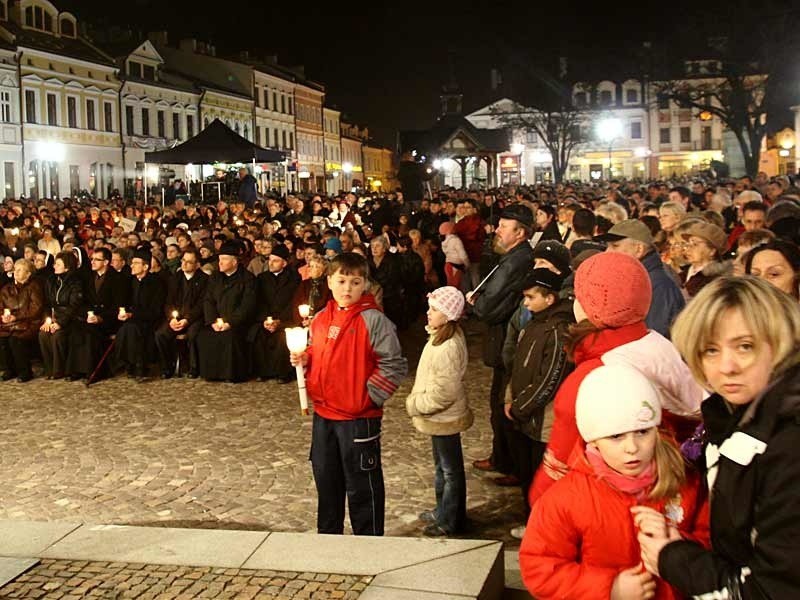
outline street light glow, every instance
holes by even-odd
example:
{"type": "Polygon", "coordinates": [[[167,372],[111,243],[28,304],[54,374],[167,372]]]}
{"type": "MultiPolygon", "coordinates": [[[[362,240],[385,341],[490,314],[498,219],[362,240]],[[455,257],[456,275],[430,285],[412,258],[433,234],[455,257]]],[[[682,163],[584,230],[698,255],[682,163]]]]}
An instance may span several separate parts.
{"type": "Polygon", "coordinates": [[[345,162],[342,166],[342,170],[347,174],[351,173],[353,169],[353,165],[349,162],[345,162]]]}
{"type": "Polygon", "coordinates": [[[433,161],[433,165],[434,169],[438,170],[441,169],[442,165],[442,161],[438,159],[436,159],[433,161]]]}
{"type": "Polygon", "coordinates": [[[515,143],[511,145],[511,150],[513,154],[522,154],[522,153],[525,149],[525,145],[520,143],[515,143]]]}
{"type": "Polygon", "coordinates": [[[616,138],[621,136],[622,132],[622,123],[620,119],[614,118],[607,118],[599,121],[596,128],[597,133],[600,139],[607,142],[611,142],[616,138]]]}
{"type": "Polygon", "coordinates": [[[46,161],[55,162],[60,162],[64,160],[66,152],[65,146],[58,142],[45,142],[41,145],[40,154],[42,159],[46,161]]]}

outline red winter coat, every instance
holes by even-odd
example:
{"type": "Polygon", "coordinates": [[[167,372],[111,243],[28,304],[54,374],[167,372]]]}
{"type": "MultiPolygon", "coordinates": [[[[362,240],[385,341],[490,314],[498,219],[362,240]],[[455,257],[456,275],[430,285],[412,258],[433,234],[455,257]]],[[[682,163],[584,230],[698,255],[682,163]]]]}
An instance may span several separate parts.
{"type": "Polygon", "coordinates": [[[480,261],[486,234],[479,215],[470,215],[459,220],[455,225],[454,232],[461,240],[471,263],[478,264],[480,261]]]}
{"type": "Polygon", "coordinates": [[[407,373],[407,361],[402,356],[394,325],[378,308],[372,295],[364,295],[358,303],[346,309],[341,309],[333,299],[311,321],[311,344],[307,351],[309,356],[307,379],[307,391],[313,402],[315,412],[322,417],[333,420],[347,420],[382,416],[382,405],[394,392],[407,373]]]}
{"type": "MultiPolygon", "coordinates": [[[[630,508],[636,505],[649,506],[674,520],[684,538],[709,546],[708,506],[699,476],[693,472],[689,473],[689,481],[674,499],[657,501],[637,500],[634,495],[621,492],[596,476],[586,458],[582,441],[571,455],[569,473],[550,488],[533,508],[520,549],[520,567],[522,578],[531,594],[539,600],[559,599],[608,600],[614,580],[618,574],[641,563],[640,548],[630,508]]],[[[655,598],[659,600],[671,600],[683,597],[663,580],[658,579],[655,598]]]]}
{"type": "Polygon", "coordinates": [[[644,321],[614,329],[606,329],[585,338],[579,343],[574,352],[575,369],[563,382],[559,388],[553,401],[554,415],[553,427],[541,468],[537,471],[534,482],[529,491],[529,503],[532,507],[537,499],[558,479],[566,472],[569,457],[580,437],[575,420],[575,404],[579,387],[585,377],[593,370],[603,365],[601,358],[603,354],[614,348],[639,339],[646,335],[648,331],[644,321]]]}

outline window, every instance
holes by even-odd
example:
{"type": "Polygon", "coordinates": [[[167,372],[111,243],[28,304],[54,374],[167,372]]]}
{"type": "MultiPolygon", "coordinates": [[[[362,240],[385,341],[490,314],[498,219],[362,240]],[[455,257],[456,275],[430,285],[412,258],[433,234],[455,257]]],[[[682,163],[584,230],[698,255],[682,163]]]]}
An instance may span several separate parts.
{"type": "Polygon", "coordinates": [[[269,109],[269,89],[270,88],[266,87],[263,90],[263,106],[265,109],[269,109]]]}
{"type": "Polygon", "coordinates": [[[288,108],[288,112],[291,116],[293,113],[293,102],[292,97],[288,97],[287,102],[288,108]]]}
{"type": "Polygon", "coordinates": [[[44,30],[50,32],[54,31],[53,30],[53,21],[52,17],[49,13],[45,12],[44,15],[44,30]]]}
{"type": "Polygon", "coordinates": [[[194,136],[194,123],[193,116],[191,115],[187,115],[187,138],[195,137],[194,136]]]}
{"type": "Polygon", "coordinates": [[[283,94],[280,96],[281,100],[281,112],[284,113],[286,112],[286,99],[284,95],[283,94]]]}
{"type": "Polygon", "coordinates": [[[63,36],[70,37],[75,37],[75,25],[71,20],[67,19],[62,19],[60,26],[60,31],[63,36]]]}
{"type": "MultiPolygon", "coordinates": [[[[57,98],[55,94],[48,93],[46,96],[47,112],[47,124],[53,126],[58,126],[57,113],[57,98]]],[[[71,98],[73,105],[74,109],[74,98],[71,98]]]]}
{"type": "Polygon", "coordinates": [[[684,144],[691,142],[691,127],[680,127],[680,143],[684,144]]]}
{"type": "Polygon", "coordinates": [[[604,90],[599,93],[599,101],[600,105],[605,106],[610,106],[612,102],[612,95],[611,91],[604,90]]]}
{"type": "Polygon", "coordinates": [[[143,67],[143,79],[151,81],[155,81],[155,69],[153,66],[145,65],[143,67]]]}
{"type": "Polygon", "coordinates": [[[7,6],[4,2],[0,2],[0,20],[5,21],[7,20],[7,6]]]}
{"type": "Polygon", "coordinates": [[[142,64],[135,62],[129,62],[128,70],[128,74],[133,77],[142,78],[142,64]]]}
{"type": "Polygon", "coordinates": [[[538,134],[534,131],[527,131],[526,134],[526,143],[535,146],[538,142],[538,134]]]}
{"type": "Polygon", "coordinates": [[[293,132],[289,132],[289,148],[292,149],[294,148],[294,137],[293,132]]]}
{"type": "Polygon", "coordinates": [[[669,102],[669,97],[663,94],[661,94],[658,98],[658,105],[659,109],[666,110],[670,109],[669,102]]]}
{"type": "Polygon", "coordinates": [[[130,136],[135,135],[134,120],[134,114],[132,106],[125,106],[125,112],[126,134],[130,136]]]}
{"type": "Polygon", "coordinates": [[[29,6],[25,8],[25,25],[29,27],[33,27],[33,7],[29,6]]]}
{"type": "Polygon", "coordinates": [[[36,96],[35,91],[31,90],[25,90],[25,103],[26,123],[37,123],[36,110],[36,96]]]}
{"type": "Polygon", "coordinates": [[[273,91],[272,95],[273,99],[272,110],[276,111],[277,113],[278,107],[278,101],[277,92],[273,91]]]}
{"type": "Polygon", "coordinates": [[[279,133],[278,128],[274,129],[274,142],[273,147],[277,147],[276,148],[280,147],[279,144],[279,133]]]}
{"type": "Polygon", "coordinates": [[[258,125],[255,128],[255,144],[260,146],[261,144],[261,129],[258,125]]]}
{"type": "Polygon", "coordinates": [[[631,136],[630,134],[631,139],[642,139],[642,126],[641,122],[635,121],[631,123],[631,136]]]}
{"type": "Polygon", "coordinates": [[[92,130],[96,130],[95,100],[90,99],[86,99],[86,110],[87,118],[86,116],[87,129],[92,130]]]}
{"type": "Polygon", "coordinates": [[[582,108],[586,107],[587,103],[587,94],[584,92],[580,92],[575,95],[575,103],[578,108],[582,108]]]}
{"type": "Polygon", "coordinates": [[[234,129],[235,133],[240,134],[240,125],[238,121],[237,121],[234,126],[234,129]]]}
{"type": "Polygon", "coordinates": [[[142,122],[142,136],[150,136],[150,113],[148,108],[142,108],[141,112],[142,122]]]}
{"type": "Polygon", "coordinates": [[[287,133],[284,129],[282,132],[282,147],[286,148],[287,147],[287,133]]]}
{"type": "Polygon", "coordinates": [[[78,196],[80,189],[79,165],[70,165],[69,170],[71,196],[78,196]]]}
{"type": "Polygon", "coordinates": [[[34,8],[34,27],[41,30],[44,26],[44,13],[43,8],[36,6],[34,8]]]}
{"type": "Polygon", "coordinates": [[[247,125],[245,124],[243,127],[243,136],[244,138],[249,140],[249,129],[247,125]]]}
{"type": "Polygon", "coordinates": [[[158,137],[162,138],[166,137],[165,128],[165,116],[164,111],[158,109],[157,114],[157,127],[158,137]]]}
{"type": "Polygon", "coordinates": [[[626,89],[626,103],[633,104],[638,103],[638,91],[635,89],[626,89]]]}
{"type": "Polygon", "coordinates": [[[659,139],[661,144],[671,144],[671,128],[660,128],[660,134],[659,139]]]}
{"type": "Polygon", "coordinates": [[[180,113],[172,113],[172,121],[173,139],[181,139],[180,130],[180,113]]]}
{"type": "Polygon", "coordinates": [[[0,121],[7,123],[12,121],[11,114],[11,97],[10,92],[2,91],[0,94],[0,121]]]}
{"type": "Polygon", "coordinates": [[[5,198],[16,198],[14,176],[15,166],[15,162],[4,162],[5,198]]]}
{"type": "Polygon", "coordinates": [[[113,106],[111,102],[104,102],[104,128],[106,132],[113,132],[113,106]]]}

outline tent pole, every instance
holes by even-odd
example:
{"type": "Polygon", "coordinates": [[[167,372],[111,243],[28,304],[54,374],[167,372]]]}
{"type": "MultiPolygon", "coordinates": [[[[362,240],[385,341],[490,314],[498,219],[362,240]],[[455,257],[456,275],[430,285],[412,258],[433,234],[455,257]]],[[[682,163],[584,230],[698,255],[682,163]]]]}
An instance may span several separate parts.
{"type": "MultiPolygon", "coordinates": [[[[255,179],[256,171],[256,164],[255,157],[253,157],[252,162],[252,175],[255,179]]],[[[257,180],[257,192],[258,190],[258,178],[257,180]]]]}

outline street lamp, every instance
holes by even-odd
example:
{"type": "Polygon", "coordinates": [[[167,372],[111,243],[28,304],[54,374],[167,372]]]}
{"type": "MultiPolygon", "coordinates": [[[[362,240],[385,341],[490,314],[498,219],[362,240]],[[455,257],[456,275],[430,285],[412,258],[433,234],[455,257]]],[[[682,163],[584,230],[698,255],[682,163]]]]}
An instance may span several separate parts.
{"type": "Polygon", "coordinates": [[[612,150],[613,140],[622,134],[622,123],[620,119],[615,118],[606,118],[599,121],[596,128],[597,134],[600,139],[608,144],[609,174],[609,181],[612,177],[612,150]]]}

